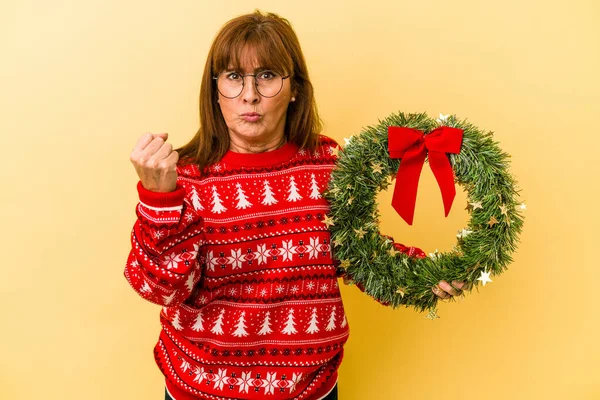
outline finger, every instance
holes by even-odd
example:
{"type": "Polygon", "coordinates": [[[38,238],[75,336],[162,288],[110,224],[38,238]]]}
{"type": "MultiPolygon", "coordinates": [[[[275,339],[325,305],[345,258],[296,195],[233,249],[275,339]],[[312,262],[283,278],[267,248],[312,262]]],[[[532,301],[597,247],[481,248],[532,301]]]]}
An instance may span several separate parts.
{"type": "Polygon", "coordinates": [[[177,163],[179,159],[179,155],[177,151],[172,151],[167,158],[167,161],[170,163],[177,164],[177,163]]]}
{"type": "Polygon", "coordinates": [[[431,288],[435,295],[442,299],[445,299],[451,296],[445,292],[436,285],[435,286],[431,288]]]}
{"type": "Polygon", "coordinates": [[[452,286],[458,290],[463,289],[466,284],[466,282],[462,281],[453,280],[452,282],[452,286]]]}
{"type": "Polygon", "coordinates": [[[453,287],[448,283],[445,281],[440,281],[439,286],[440,288],[452,296],[459,295],[459,291],[453,287]]]}
{"type": "Polygon", "coordinates": [[[153,137],[152,133],[146,133],[140,137],[137,142],[132,152],[144,150],[145,147],[152,142],[153,137]]]}
{"type": "MultiPolygon", "coordinates": [[[[462,283],[462,286],[459,288],[463,291],[469,291],[471,290],[473,286],[473,282],[460,282],[458,283],[462,283]]],[[[453,283],[454,285],[454,280],[453,283]]],[[[456,285],[455,286],[456,288],[456,285]]]]}
{"type": "Polygon", "coordinates": [[[467,286],[466,282],[462,281],[458,281],[454,280],[453,282],[452,280],[452,285],[456,290],[457,288],[458,296],[464,296],[464,291],[467,287],[467,286]]]}
{"type": "Polygon", "coordinates": [[[164,139],[160,136],[156,136],[146,147],[143,151],[147,159],[148,158],[154,158],[157,152],[162,148],[165,143],[164,139]]]}
{"type": "Polygon", "coordinates": [[[169,157],[172,152],[172,145],[169,143],[165,142],[158,150],[154,155],[153,158],[157,160],[162,160],[169,157]]]}
{"type": "MultiPolygon", "coordinates": [[[[166,141],[168,137],[168,133],[159,133],[157,134],[147,133],[141,136],[133,150],[133,152],[139,151],[143,151],[151,145],[155,141],[154,139],[158,137],[165,141],[166,141]]],[[[152,150],[152,154],[160,147],[154,146],[149,150],[152,150]]]]}

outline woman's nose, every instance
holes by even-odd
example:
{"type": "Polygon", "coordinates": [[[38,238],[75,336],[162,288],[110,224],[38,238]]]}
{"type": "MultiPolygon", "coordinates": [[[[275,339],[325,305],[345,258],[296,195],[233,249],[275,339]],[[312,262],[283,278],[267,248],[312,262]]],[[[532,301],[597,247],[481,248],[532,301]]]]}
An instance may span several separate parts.
{"type": "Polygon", "coordinates": [[[247,75],[244,79],[248,79],[244,83],[242,94],[243,101],[249,103],[254,103],[260,101],[260,96],[257,90],[255,83],[255,77],[251,75],[247,75]]]}

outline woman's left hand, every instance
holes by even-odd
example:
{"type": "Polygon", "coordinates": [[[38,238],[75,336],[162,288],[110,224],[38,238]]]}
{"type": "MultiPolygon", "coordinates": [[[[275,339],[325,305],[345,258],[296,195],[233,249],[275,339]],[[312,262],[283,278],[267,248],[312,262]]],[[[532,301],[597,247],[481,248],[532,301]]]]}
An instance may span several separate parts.
{"type": "Polygon", "coordinates": [[[466,289],[465,282],[459,281],[452,281],[452,286],[447,282],[443,280],[436,285],[432,288],[433,293],[437,295],[440,299],[449,299],[454,296],[458,296],[463,295],[463,288],[466,289]]]}

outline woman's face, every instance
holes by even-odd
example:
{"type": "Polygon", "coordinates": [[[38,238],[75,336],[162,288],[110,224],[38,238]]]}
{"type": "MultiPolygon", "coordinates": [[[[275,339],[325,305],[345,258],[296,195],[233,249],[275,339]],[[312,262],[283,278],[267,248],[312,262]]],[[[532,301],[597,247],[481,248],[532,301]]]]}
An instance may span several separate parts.
{"type": "MultiPolygon", "coordinates": [[[[234,98],[228,98],[219,93],[219,103],[221,111],[229,131],[230,140],[235,147],[248,149],[253,148],[269,147],[279,144],[283,141],[287,109],[292,97],[290,79],[283,79],[283,86],[278,94],[273,97],[263,97],[256,89],[255,81],[253,76],[245,76],[242,93],[234,98]]],[[[264,68],[256,62],[255,52],[247,48],[242,52],[241,63],[242,71],[237,71],[240,75],[255,74],[264,68]]]]}

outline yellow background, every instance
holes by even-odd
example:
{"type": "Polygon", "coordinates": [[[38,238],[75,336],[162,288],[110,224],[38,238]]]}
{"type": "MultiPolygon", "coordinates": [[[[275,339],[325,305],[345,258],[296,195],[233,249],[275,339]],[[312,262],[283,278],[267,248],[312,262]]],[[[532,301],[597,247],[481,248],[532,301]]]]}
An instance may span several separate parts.
{"type": "MultiPolygon", "coordinates": [[[[198,128],[197,102],[201,73],[211,41],[220,26],[230,18],[257,8],[278,13],[292,21],[305,52],[327,134],[340,141],[396,111],[454,114],[494,133],[502,148],[512,155],[511,171],[517,178],[527,208],[521,242],[510,269],[459,302],[439,303],[439,319],[432,321],[412,309],[386,309],[352,286],[341,287],[351,332],[339,376],[340,399],[600,399],[598,281],[598,128],[600,84],[600,7],[595,0],[551,1],[270,1],[40,1],[4,1],[0,7],[0,103],[2,203],[0,241],[2,245],[0,391],[1,399],[163,399],[163,380],[151,354],[159,332],[158,307],[139,299],[122,275],[135,215],[137,177],[128,157],[138,137],[145,132],[170,132],[170,142],[183,145],[198,128]]],[[[459,191],[450,216],[444,219],[441,197],[427,166],[421,179],[414,226],[408,228],[385,199],[383,230],[405,244],[419,246],[428,252],[449,250],[466,221],[465,194],[459,191]]]]}

